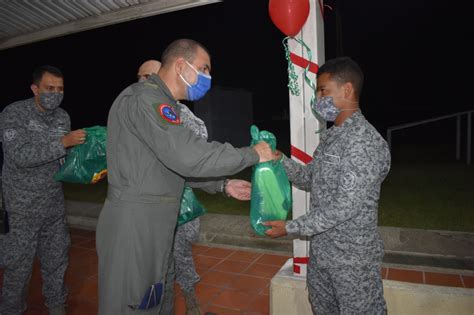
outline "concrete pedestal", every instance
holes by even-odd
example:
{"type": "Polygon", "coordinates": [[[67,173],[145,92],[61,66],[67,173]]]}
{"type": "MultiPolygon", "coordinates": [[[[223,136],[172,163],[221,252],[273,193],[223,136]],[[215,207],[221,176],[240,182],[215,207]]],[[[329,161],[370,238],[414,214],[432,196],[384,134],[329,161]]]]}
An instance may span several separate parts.
{"type": "MultiPolygon", "coordinates": [[[[474,289],[459,288],[451,287],[417,284],[388,280],[384,280],[384,294],[388,309],[388,313],[392,315],[408,315],[412,314],[421,315],[474,315],[474,289]]],[[[308,292],[306,286],[306,278],[293,275],[292,264],[292,259],[289,259],[271,281],[270,290],[270,314],[275,315],[308,315],[312,314],[308,298],[308,292]]]]}

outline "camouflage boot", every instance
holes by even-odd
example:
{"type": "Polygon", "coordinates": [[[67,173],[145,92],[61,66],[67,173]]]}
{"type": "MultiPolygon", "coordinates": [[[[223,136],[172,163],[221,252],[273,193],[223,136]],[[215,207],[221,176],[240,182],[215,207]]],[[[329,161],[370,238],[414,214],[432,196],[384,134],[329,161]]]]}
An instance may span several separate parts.
{"type": "Polygon", "coordinates": [[[186,315],[202,315],[196,295],[194,290],[187,292],[183,292],[184,294],[185,303],[186,307],[186,315]]]}

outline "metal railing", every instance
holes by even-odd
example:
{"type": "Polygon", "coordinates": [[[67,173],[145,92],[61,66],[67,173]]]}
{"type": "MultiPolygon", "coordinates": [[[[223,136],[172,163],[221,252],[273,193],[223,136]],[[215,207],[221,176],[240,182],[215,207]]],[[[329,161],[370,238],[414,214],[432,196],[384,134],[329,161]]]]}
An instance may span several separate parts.
{"type": "Polygon", "coordinates": [[[474,110],[472,110],[443,116],[411,123],[393,126],[387,129],[387,140],[390,150],[392,146],[392,131],[404,129],[420,125],[442,120],[451,118],[456,117],[456,159],[460,161],[461,151],[461,116],[467,115],[467,135],[466,139],[467,149],[466,162],[469,166],[471,163],[471,156],[472,122],[472,114],[474,110]]]}

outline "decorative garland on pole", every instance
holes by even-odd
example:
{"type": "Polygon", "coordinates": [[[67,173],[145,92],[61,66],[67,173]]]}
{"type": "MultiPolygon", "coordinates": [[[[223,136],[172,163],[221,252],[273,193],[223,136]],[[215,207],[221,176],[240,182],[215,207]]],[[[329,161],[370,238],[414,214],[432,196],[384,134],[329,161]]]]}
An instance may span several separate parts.
{"type": "MultiPolygon", "coordinates": [[[[312,90],[312,93],[310,103],[310,107],[316,118],[320,121],[320,125],[324,126],[324,121],[314,109],[314,105],[316,100],[316,83],[309,77],[308,72],[311,64],[312,56],[312,51],[304,41],[294,37],[298,34],[308,18],[310,6],[309,0],[269,0],[269,10],[270,16],[273,22],[287,37],[284,38],[282,42],[285,50],[285,56],[288,62],[288,87],[291,94],[296,96],[300,96],[300,88],[298,85],[298,76],[295,70],[294,64],[291,58],[291,53],[288,46],[288,40],[294,40],[300,44],[305,48],[308,60],[307,66],[302,66],[304,69],[304,80],[312,90]]],[[[317,133],[321,132],[325,128],[321,128],[317,133]]]]}
{"type": "MultiPolygon", "coordinates": [[[[312,52],[311,50],[304,41],[291,36],[287,36],[282,41],[285,51],[285,57],[288,63],[288,87],[291,94],[296,96],[300,96],[300,91],[297,80],[298,80],[298,76],[295,70],[294,64],[291,58],[291,53],[288,46],[288,42],[290,39],[294,40],[300,44],[305,48],[307,56],[307,64],[304,68],[303,74],[305,83],[311,88],[312,92],[310,102],[310,107],[315,118],[319,121],[321,126],[324,126],[324,119],[319,115],[315,109],[316,95],[316,85],[313,80],[309,77],[308,72],[310,68],[312,59],[312,52]]],[[[317,133],[321,132],[326,128],[322,127],[315,132],[317,133]]]]}

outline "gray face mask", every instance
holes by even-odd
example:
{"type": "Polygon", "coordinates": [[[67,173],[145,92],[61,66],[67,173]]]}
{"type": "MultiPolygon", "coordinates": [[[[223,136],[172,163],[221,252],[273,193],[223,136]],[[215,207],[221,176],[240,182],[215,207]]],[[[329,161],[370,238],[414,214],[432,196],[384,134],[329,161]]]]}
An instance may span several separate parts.
{"type": "MultiPolygon", "coordinates": [[[[317,101],[313,104],[312,109],[315,114],[316,118],[320,117],[328,122],[334,122],[339,114],[343,111],[354,111],[359,110],[358,108],[346,109],[342,110],[336,107],[334,103],[334,100],[332,96],[322,97],[317,99],[317,101]]],[[[357,103],[359,102],[354,102],[350,101],[353,103],[357,103]]]]}
{"type": "Polygon", "coordinates": [[[42,107],[47,110],[50,111],[54,110],[60,106],[63,99],[64,94],[59,92],[42,92],[40,95],[40,99],[39,97],[41,107],[42,107]]]}
{"type": "Polygon", "coordinates": [[[333,97],[329,96],[325,96],[327,97],[322,97],[317,99],[313,106],[312,110],[323,119],[329,122],[333,122],[341,111],[341,110],[334,105],[334,102],[333,97]]]}

